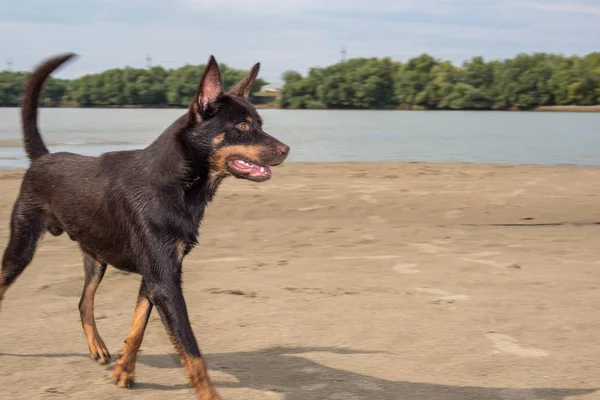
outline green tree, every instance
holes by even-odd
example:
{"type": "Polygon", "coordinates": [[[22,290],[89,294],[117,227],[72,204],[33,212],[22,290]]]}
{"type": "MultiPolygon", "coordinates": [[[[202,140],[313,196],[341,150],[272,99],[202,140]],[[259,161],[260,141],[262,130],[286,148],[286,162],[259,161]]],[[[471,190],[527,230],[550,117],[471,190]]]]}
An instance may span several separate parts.
{"type": "MultiPolygon", "coordinates": [[[[528,109],[543,105],[591,105],[600,103],[600,51],[580,57],[568,57],[546,53],[520,54],[508,60],[487,62],[481,57],[474,57],[460,66],[423,54],[402,64],[387,58],[357,58],[322,68],[311,68],[306,76],[291,70],[283,73],[284,87],[280,97],[280,105],[285,108],[386,108],[406,104],[427,109],[466,109],[515,108],[528,109]]],[[[84,106],[107,105],[167,105],[186,107],[198,89],[198,83],[205,69],[205,65],[185,65],[180,68],[167,70],[159,66],[145,69],[127,67],[109,70],[99,74],[88,75],[72,80],[49,79],[42,93],[42,104],[58,105],[62,102],[84,106]]],[[[0,106],[15,106],[19,104],[27,73],[0,71],[0,106]]],[[[220,64],[225,91],[230,88],[248,72],[220,64]]],[[[258,91],[267,82],[257,78],[251,93],[258,91]]]]}
{"type": "Polygon", "coordinates": [[[396,99],[401,104],[408,104],[431,108],[437,107],[438,99],[438,95],[436,87],[433,83],[434,79],[434,68],[440,64],[440,62],[427,54],[423,54],[415,58],[411,59],[405,64],[402,67],[396,78],[395,87],[396,99]]]}
{"type": "Polygon", "coordinates": [[[8,72],[0,72],[0,105],[5,106],[17,106],[19,103],[19,99],[24,86],[25,81],[27,74],[20,72],[8,72]]]}

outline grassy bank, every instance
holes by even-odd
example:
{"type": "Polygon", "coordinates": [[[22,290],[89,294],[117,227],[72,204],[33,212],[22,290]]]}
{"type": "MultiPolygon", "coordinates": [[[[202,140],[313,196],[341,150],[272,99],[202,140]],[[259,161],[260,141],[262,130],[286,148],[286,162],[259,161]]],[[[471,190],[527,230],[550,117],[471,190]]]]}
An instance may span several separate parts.
{"type": "Polygon", "coordinates": [[[559,112],[600,112],[600,105],[584,106],[570,105],[556,106],[540,106],[534,109],[536,111],[559,112]]]}

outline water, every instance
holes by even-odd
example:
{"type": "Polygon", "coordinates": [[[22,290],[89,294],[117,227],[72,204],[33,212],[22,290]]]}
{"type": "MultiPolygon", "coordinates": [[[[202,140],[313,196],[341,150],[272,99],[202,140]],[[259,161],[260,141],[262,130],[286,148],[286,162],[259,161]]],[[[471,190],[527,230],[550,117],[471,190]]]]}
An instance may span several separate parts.
{"type": "MultiPolygon", "coordinates": [[[[259,110],[265,121],[265,130],[291,146],[290,162],[390,161],[455,162],[552,165],[567,164],[600,166],[600,113],[436,112],[386,111],[347,111],[259,110]]],[[[103,152],[124,149],[143,148],[152,141],[175,119],[186,110],[114,109],[40,109],[40,129],[51,151],[70,151],[88,155],[97,155],[103,152]]],[[[28,163],[21,145],[19,110],[15,108],[0,108],[0,169],[26,167],[28,163]]]]}

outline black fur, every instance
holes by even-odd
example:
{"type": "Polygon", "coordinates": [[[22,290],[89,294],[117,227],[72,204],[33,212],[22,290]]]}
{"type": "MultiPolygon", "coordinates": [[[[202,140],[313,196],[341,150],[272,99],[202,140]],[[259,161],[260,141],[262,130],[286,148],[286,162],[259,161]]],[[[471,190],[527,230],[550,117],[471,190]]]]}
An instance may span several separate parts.
{"type": "MultiPolygon", "coordinates": [[[[283,162],[290,148],[262,131],[262,120],[247,98],[250,86],[254,83],[260,65],[255,65],[246,78],[227,93],[222,92],[220,73],[215,59],[211,56],[197,93],[188,110],[145,149],[105,153],[98,157],[89,157],[65,152],[49,154],[37,127],[37,108],[39,95],[47,77],[64,62],[72,58],[72,53],[45,60],[30,77],[24,93],[22,112],[25,149],[32,162],[24,177],[12,214],[9,242],[3,257],[0,279],[0,301],[6,290],[31,261],[39,238],[47,230],[55,236],[65,232],[80,245],[85,257],[86,282],[80,305],[84,327],[93,319],[93,297],[107,263],[121,270],[142,274],[139,304],[143,321],[135,321],[129,336],[141,343],[138,328],[146,323],[152,307],[156,307],[187,369],[192,384],[201,399],[219,399],[210,384],[189,320],[181,287],[182,258],[198,243],[198,231],[206,206],[213,198],[222,179],[232,175],[238,178],[262,181],[270,178],[269,168],[259,173],[259,166],[274,166],[283,162]],[[256,165],[252,171],[239,170],[235,160],[242,160],[256,165]]],[[[137,348],[127,348],[127,342],[112,377],[122,386],[131,386],[137,348]]],[[[108,361],[95,346],[103,347],[94,325],[87,337],[93,358],[108,361]]]]}

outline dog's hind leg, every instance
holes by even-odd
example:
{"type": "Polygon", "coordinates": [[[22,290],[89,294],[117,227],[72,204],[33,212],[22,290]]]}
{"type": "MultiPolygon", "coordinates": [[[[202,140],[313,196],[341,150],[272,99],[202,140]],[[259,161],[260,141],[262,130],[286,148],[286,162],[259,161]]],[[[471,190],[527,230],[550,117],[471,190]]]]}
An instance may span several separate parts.
{"type": "Polygon", "coordinates": [[[13,208],[11,219],[9,242],[4,254],[2,261],[2,267],[0,273],[0,304],[6,291],[31,262],[38,242],[45,228],[41,210],[30,205],[20,197],[16,202],[13,208]]]}
{"type": "Polygon", "coordinates": [[[79,304],[79,308],[81,320],[84,332],[87,338],[88,345],[92,359],[102,364],[110,362],[110,354],[97,329],[94,314],[94,298],[98,287],[105,273],[107,267],[106,263],[100,262],[90,255],[84,252],[85,282],[82,295],[79,304]]]}
{"type": "Polygon", "coordinates": [[[114,368],[113,375],[113,380],[119,387],[126,388],[132,387],[134,383],[134,373],[137,355],[143,339],[144,334],[153,306],[147,295],[146,283],[142,280],[133,319],[132,325],[119,358],[114,368]]]}

